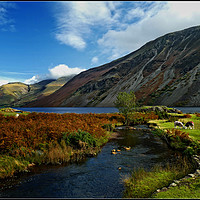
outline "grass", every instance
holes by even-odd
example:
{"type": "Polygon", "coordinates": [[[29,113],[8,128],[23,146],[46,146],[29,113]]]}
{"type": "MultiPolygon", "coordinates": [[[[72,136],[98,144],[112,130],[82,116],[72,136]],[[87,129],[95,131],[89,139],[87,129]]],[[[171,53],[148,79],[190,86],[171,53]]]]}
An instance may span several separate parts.
{"type": "Polygon", "coordinates": [[[17,159],[10,156],[4,155],[0,155],[0,178],[4,178],[10,176],[11,176],[16,172],[20,172],[26,170],[28,166],[29,162],[24,160],[17,159]]]}
{"type": "Polygon", "coordinates": [[[162,192],[160,192],[152,196],[152,198],[158,198],[156,199],[165,198],[178,198],[185,199],[183,198],[190,199],[199,199],[200,197],[200,177],[199,177],[195,179],[190,178],[179,183],[180,184],[176,187],[170,188],[169,190],[162,192]]]}
{"type": "MultiPolygon", "coordinates": [[[[163,191],[152,196],[154,198],[196,198],[194,199],[200,198],[200,177],[199,177],[195,179],[192,179],[192,178],[182,181],[177,187],[173,187],[167,190],[168,191],[163,191]]],[[[200,142],[200,117],[199,117],[195,114],[186,115],[187,117],[188,118],[183,118],[183,114],[172,114],[172,116],[174,116],[178,117],[178,120],[185,123],[189,121],[193,121],[195,125],[195,129],[180,129],[182,132],[189,133],[189,137],[194,141],[198,143],[200,142]]],[[[174,121],[170,122],[169,120],[152,120],[148,122],[157,124],[160,129],[164,130],[168,129],[169,130],[174,128],[174,121]]]]}
{"type": "Polygon", "coordinates": [[[125,186],[124,197],[127,198],[147,198],[151,197],[158,188],[161,188],[169,185],[174,179],[178,179],[180,178],[190,171],[192,166],[192,163],[188,162],[185,158],[179,158],[178,160],[177,158],[177,163],[173,165],[167,165],[166,167],[156,166],[150,171],[144,171],[146,170],[139,168],[141,169],[134,170],[131,176],[131,177],[124,179],[125,186]]]}
{"type": "Polygon", "coordinates": [[[15,116],[16,114],[23,115],[28,115],[30,112],[21,111],[21,113],[18,113],[14,110],[16,109],[8,108],[0,108],[0,114],[3,114],[5,116],[15,116]]]}
{"type": "MultiPolygon", "coordinates": [[[[188,133],[189,133],[189,135],[192,139],[196,141],[200,141],[200,117],[198,117],[194,114],[189,114],[193,117],[189,118],[181,118],[181,116],[184,116],[179,114],[178,114],[175,116],[180,116],[179,121],[183,122],[185,123],[189,121],[193,121],[195,125],[195,129],[181,129],[181,131],[188,133]]],[[[160,129],[170,129],[174,128],[174,122],[170,122],[169,120],[150,120],[149,123],[156,123],[160,129]]]]}

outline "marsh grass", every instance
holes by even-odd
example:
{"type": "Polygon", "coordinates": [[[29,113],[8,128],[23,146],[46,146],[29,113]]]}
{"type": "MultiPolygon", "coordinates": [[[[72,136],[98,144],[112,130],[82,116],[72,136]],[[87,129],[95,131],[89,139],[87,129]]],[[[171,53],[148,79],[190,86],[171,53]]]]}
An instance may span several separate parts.
{"type": "Polygon", "coordinates": [[[27,169],[29,162],[24,160],[17,159],[10,156],[2,155],[0,155],[0,178],[4,178],[10,176],[11,176],[16,172],[21,172],[27,169]]]}
{"type": "Polygon", "coordinates": [[[61,140],[60,144],[56,141],[55,141],[49,145],[49,149],[44,154],[44,162],[49,164],[60,164],[65,162],[69,162],[71,156],[73,151],[72,152],[72,147],[66,145],[65,141],[63,140],[61,140]]]}
{"type": "Polygon", "coordinates": [[[169,185],[172,181],[176,179],[180,179],[182,177],[186,174],[190,172],[193,167],[192,163],[187,160],[187,158],[185,158],[179,157],[176,163],[172,165],[173,164],[168,164],[164,167],[157,165],[150,171],[146,171],[144,168],[134,169],[134,170],[130,177],[123,180],[125,184],[125,188],[124,195],[125,198],[150,198],[155,191],[159,188],[161,188],[169,185]]]}

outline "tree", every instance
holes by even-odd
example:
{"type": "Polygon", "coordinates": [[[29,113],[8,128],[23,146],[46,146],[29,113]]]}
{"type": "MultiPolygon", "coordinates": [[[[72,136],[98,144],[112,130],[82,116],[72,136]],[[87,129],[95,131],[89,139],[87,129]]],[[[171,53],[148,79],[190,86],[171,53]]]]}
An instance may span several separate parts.
{"type": "Polygon", "coordinates": [[[130,113],[134,111],[136,104],[136,98],[134,92],[135,91],[130,91],[129,93],[125,92],[122,92],[118,93],[118,95],[116,101],[114,103],[116,108],[117,107],[119,111],[119,112],[123,114],[125,118],[125,125],[129,125],[129,117],[128,117],[130,113]]]}

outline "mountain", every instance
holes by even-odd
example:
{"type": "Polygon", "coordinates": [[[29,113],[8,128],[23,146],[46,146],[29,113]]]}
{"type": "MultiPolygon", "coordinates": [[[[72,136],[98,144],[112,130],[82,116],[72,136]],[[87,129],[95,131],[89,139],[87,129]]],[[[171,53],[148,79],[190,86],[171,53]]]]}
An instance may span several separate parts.
{"type": "Polygon", "coordinates": [[[54,92],[60,88],[72,78],[74,76],[68,76],[66,77],[62,77],[56,80],[55,79],[45,80],[39,82],[34,84],[30,84],[30,85],[18,82],[9,83],[4,85],[0,86],[0,106],[23,106],[30,102],[41,98],[45,96],[47,96],[54,92]]]}
{"type": "Polygon", "coordinates": [[[134,91],[137,99],[140,104],[153,105],[178,106],[200,106],[200,26],[196,26],[179,31],[167,34],[147,43],[137,50],[125,56],[104,65],[90,69],[79,74],[74,77],[62,87],[50,95],[45,97],[40,98],[35,101],[28,104],[27,106],[43,106],[47,107],[54,106],[75,106],[79,107],[86,106],[90,106],[105,107],[114,106],[113,102],[114,102],[118,93],[122,91],[134,91]]]}

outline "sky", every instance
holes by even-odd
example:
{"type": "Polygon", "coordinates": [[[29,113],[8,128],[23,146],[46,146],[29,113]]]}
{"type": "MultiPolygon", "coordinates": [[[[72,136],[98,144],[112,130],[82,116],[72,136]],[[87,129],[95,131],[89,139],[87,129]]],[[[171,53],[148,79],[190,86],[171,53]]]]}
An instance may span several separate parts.
{"type": "Polygon", "coordinates": [[[0,86],[9,82],[22,82],[28,84],[32,84],[45,79],[56,79],[60,77],[79,73],[88,69],[99,66],[112,61],[138,49],[146,43],[168,33],[180,30],[194,26],[200,25],[200,1],[87,1],[0,1],[0,86]]]}

